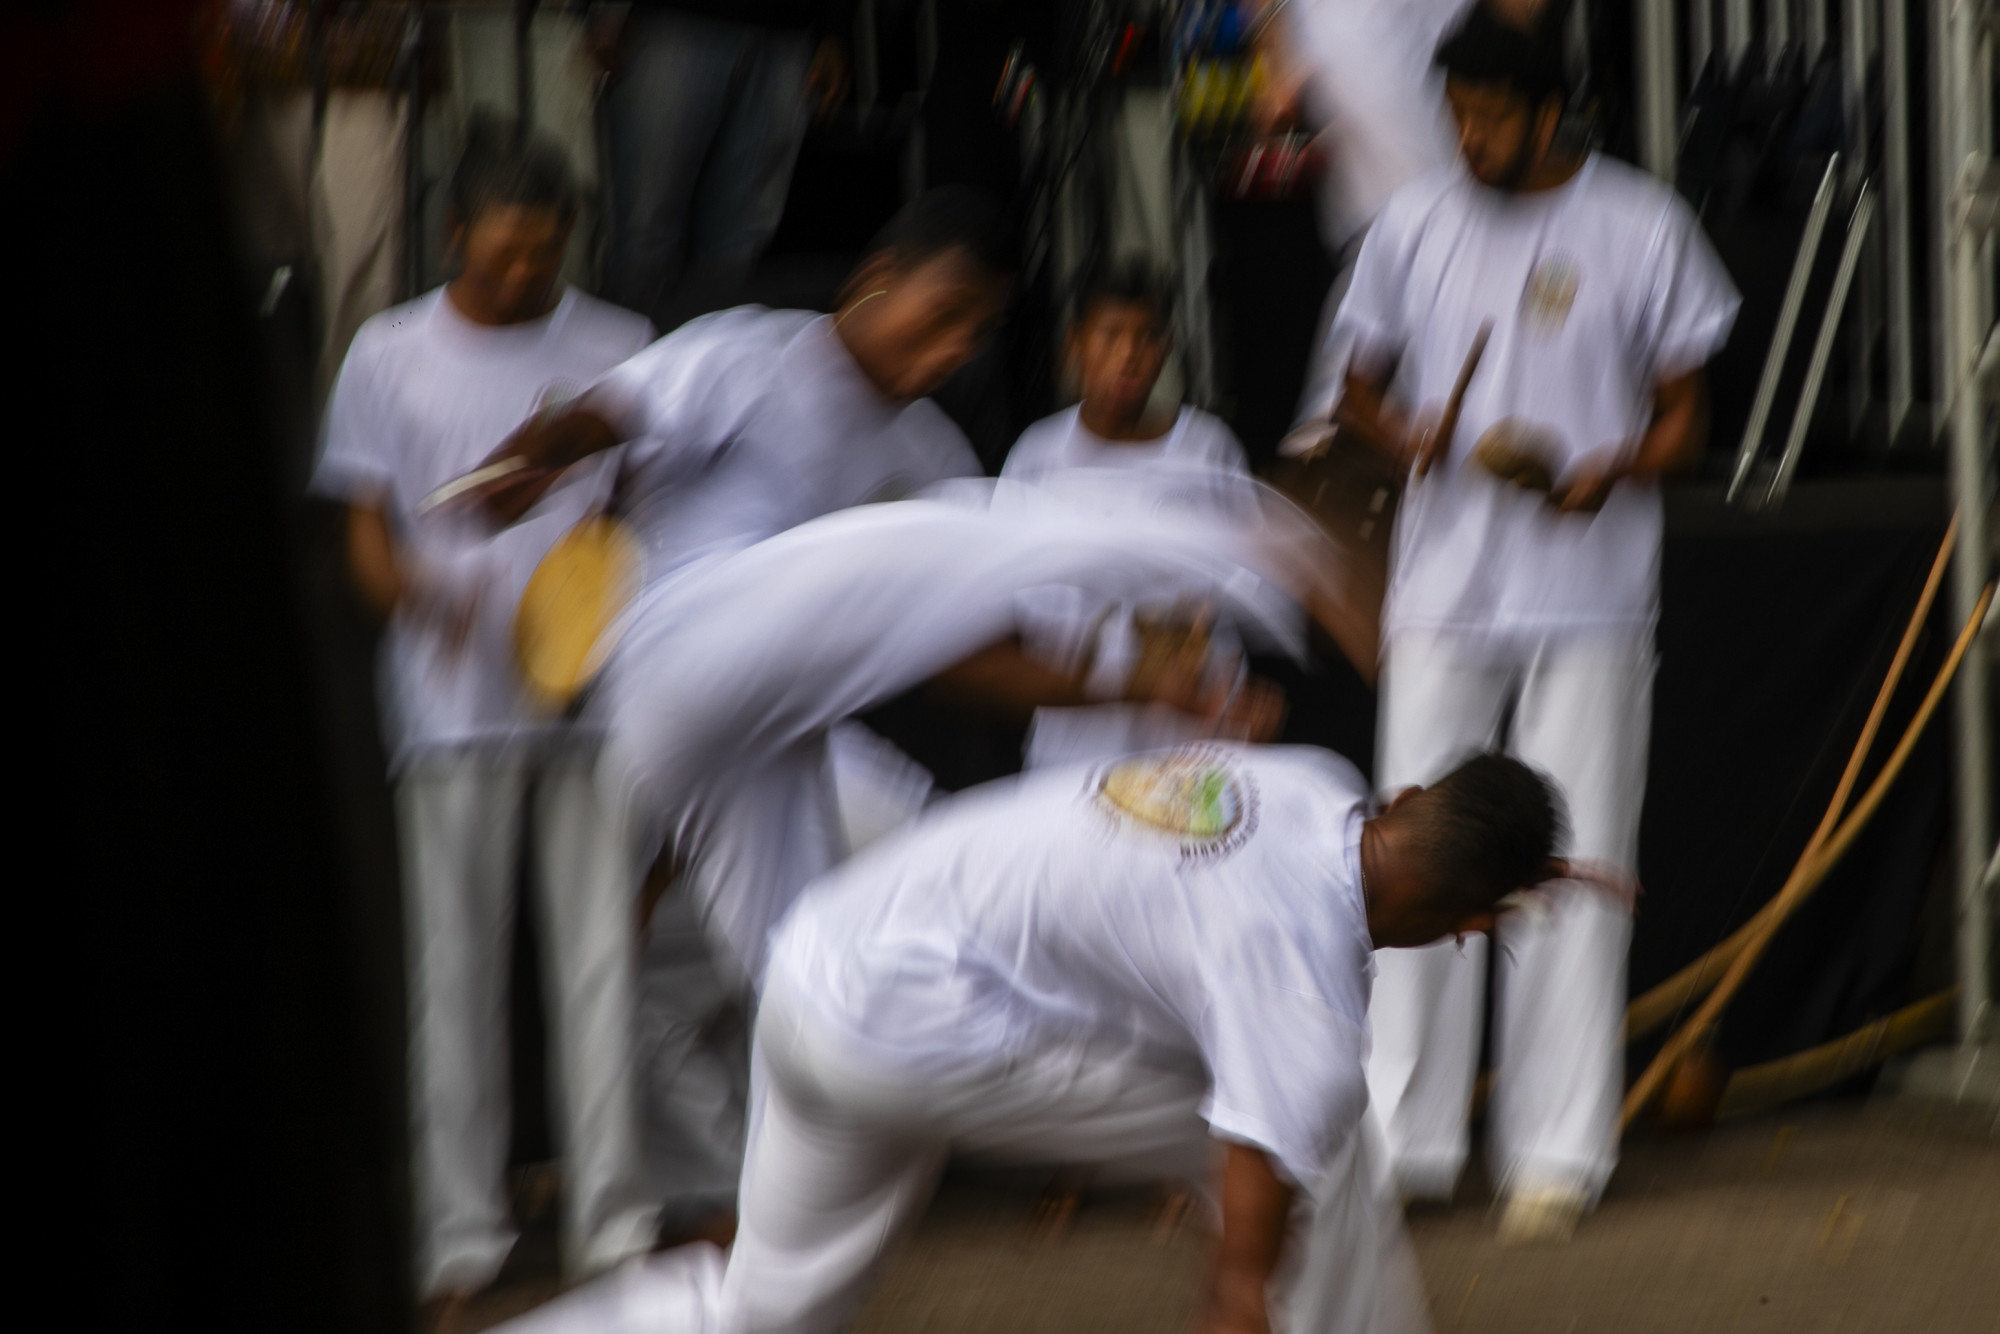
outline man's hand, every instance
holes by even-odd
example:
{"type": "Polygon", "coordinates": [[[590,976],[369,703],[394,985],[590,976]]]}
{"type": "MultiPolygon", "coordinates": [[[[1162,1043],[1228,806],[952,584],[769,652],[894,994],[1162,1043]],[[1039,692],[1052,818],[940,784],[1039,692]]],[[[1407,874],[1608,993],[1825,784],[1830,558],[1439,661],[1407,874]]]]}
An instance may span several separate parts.
{"type": "Polygon", "coordinates": [[[1626,474],[1625,466],[1608,457],[1588,459],[1574,469],[1567,478],[1556,484],[1548,494],[1548,503],[1559,511],[1567,513],[1594,513],[1602,508],[1613,488],[1626,474]]]}
{"type": "Polygon", "coordinates": [[[1416,478],[1423,478],[1448,455],[1453,429],[1441,409],[1425,409],[1411,423],[1404,443],[1402,459],[1416,478]]]}
{"type": "Polygon", "coordinates": [[[466,490],[448,503],[479,506],[501,523],[512,523],[526,513],[572,464],[620,443],[619,432],[605,417],[586,407],[573,406],[556,413],[531,417],[480,463],[480,469],[517,458],[521,464],[502,475],[466,490]]]}
{"type": "Polygon", "coordinates": [[[1205,1334],[1268,1334],[1267,1291],[1285,1242],[1286,1224],[1295,1191],[1275,1173],[1267,1154],[1246,1144],[1227,1143],[1222,1182],[1222,1230],[1202,1324],[1205,1334]]]}
{"type": "Polygon", "coordinates": [[[845,43],[838,38],[826,37],[821,40],[815,50],[806,74],[804,92],[813,107],[815,118],[822,121],[830,118],[846,100],[851,86],[851,64],[845,43]]]}

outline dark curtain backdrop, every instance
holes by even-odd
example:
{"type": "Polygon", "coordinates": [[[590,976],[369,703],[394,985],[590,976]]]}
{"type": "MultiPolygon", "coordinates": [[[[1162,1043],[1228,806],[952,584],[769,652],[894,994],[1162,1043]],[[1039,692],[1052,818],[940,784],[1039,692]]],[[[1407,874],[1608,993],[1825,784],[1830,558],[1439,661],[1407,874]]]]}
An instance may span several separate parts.
{"type": "MultiPolygon", "coordinates": [[[[1641,849],[1645,885],[1630,963],[1634,994],[1669,976],[1752,915],[1781,886],[1826,807],[1917,598],[1948,517],[1944,487],[1932,478],[1802,485],[1778,514],[1754,517],[1726,510],[1714,490],[1680,493],[1670,506],[1653,741],[1641,849]]],[[[1951,709],[1946,700],[1871,825],[1807,906],[1785,927],[1728,1012],[1721,1033],[1722,1057],[1734,1066],[1803,1050],[1898,1008],[1909,996],[1919,920],[1948,828],[1951,709]]],[[[1954,636],[1941,593],[1855,796],[1871,781],[1932,679],[1954,636]]]]}

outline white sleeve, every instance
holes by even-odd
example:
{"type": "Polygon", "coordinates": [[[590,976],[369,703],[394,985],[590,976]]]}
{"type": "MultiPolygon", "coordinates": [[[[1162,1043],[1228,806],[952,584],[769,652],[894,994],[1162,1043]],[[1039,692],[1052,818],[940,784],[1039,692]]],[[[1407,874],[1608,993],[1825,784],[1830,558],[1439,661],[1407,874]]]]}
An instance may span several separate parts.
{"type": "Polygon", "coordinates": [[[1675,195],[1665,216],[1638,324],[1639,353],[1649,370],[1649,382],[1655,383],[1694,371],[1713,358],[1725,344],[1740,305],[1740,297],[1693,212],[1675,195]]]}
{"type": "Polygon", "coordinates": [[[394,489],[400,443],[383,409],[380,361],[372,341],[360,337],[350,349],[337,376],[326,410],[321,453],[310,485],[313,493],[352,503],[367,503],[394,489]]]}
{"type": "Polygon", "coordinates": [[[1217,1137],[1253,1145],[1272,1156],[1283,1174],[1302,1187],[1313,1187],[1326,1160],[1357,1128],[1367,1102],[1365,1075],[1366,1032],[1321,997],[1302,990],[1240,981],[1214,992],[1198,1034],[1212,1084],[1200,1112],[1217,1137]]]}
{"type": "Polygon", "coordinates": [[[1335,315],[1328,342],[1353,348],[1355,355],[1375,362],[1399,359],[1410,338],[1402,298],[1406,289],[1412,247],[1409,234],[1415,228],[1410,209],[1400,207],[1402,194],[1393,197],[1364,237],[1350,285],[1335,315]]]}
{"type": "Polygon", "coordinates": [[[763,374],[771,359],[757,357],[758,342],[741,320],[728,322],[697,321],[647,346],[602,376],[585,394],[592,408],[607,418],[627,445],[631,467],[666,465],[673,471],[696,469],[723,449],[762,397],[763,374]]]}
{"type": "Polygon", "coordinates": [[[1226,423],[1212,415],[1204,413],[1196,421],[1204,429],[1199,450],[1201,461],[1206,465],[1229,473],[1248,476],[1249,470],[1246,453],[1240,441],[1226,423]]]}

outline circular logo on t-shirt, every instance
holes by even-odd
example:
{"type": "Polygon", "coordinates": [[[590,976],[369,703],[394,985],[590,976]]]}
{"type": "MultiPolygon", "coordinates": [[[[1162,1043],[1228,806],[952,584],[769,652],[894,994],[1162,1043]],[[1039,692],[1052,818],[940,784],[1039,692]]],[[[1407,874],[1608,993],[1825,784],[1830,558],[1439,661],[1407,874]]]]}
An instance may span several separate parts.
{"type": "Polygon", "coordinates": [[[1234,850],[1256,830],[1256,789],[1248,774],[1233,766],[1223,752],[1197,747],[1122,761],[1101,772],[1096,784],[1097,798],[1117,815],[1174,837],[1180,842],[1183,856],[1220,856],[1234,850]]]}

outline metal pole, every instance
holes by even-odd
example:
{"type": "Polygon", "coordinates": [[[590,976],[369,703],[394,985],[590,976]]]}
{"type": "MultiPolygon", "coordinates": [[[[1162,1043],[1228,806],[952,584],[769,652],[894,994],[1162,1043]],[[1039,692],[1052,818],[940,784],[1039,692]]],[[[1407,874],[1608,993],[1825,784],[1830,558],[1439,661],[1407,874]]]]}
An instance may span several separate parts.
{"type": "Polygon", "coordinates": [[[1883,163],[1887,265],[1888,438],[1893,445],[1907,419],[1913,400],[1914,335],[1913,330],[1910,170],[1909,166],[1908,61],[1905,0],[1888,0],[1882,7],[1882,37],[1884,128],[1883,163]]]}
{"type": "Polygon", "coordinates": [[[1809,213],[1758,388],[1740,445],[1726,499],[1734,501],[1752,471],[1777,388],[1831,204],[1840,155],[1831,155],[1809,213]]]}
{"type": "Polygon", "coordinates": [[[1674,179],[1678,131],[1674,18],[1672,0],[1640,0],[1635,52],[1639,87],[1640,156],[1645,169],[1668,182],[1674,179]]]}
{"type": "Polygon", "coordinates": [[[1732,76],[1737,73],[1751,46],[1753,27],[1751,0],[1725,0],[1725,49],[1729,72],[1732,76]]]}
{"type": "MultiPolygon", "coordinates": [[[[1950,187],[1955,207],[1945,229],[1951,246],[1945,350],[1947,382],[1951,390],[1951,475],[1961,523],[1960,544],[1954,559],[1953,604],[1960,624],[1972,614],[1988,575],[1984,407],[1973,373],[1984,341],[1983,229],[1973,225],[1967,191],[1975,186],[1973,168],[1984,163],[1991,139],[1984,100],[1991,97],[1989,52],[1976,21],[1982,17],[1968,0],[1939,0],[1948,56],[1937,88],[1946,146],[1960,165],[1950,187]]],[[[1990,849],[1991,745],[1987,682],[1990,660],[1988,646],[1976,643],[1963,660],[1955,687],[1956,738],[1959,1037],[1967,1046],[1985,1040],[1991,1027],[1991,916],[1982,874],[1990,849]]]]}
{"type": "Polygon", "coordinates": [[[1799,458],[1823,377],[1833,348],[1847,294],[1868,233],[1875,206],[1873,192],[1864,184],[1853,214],[1832,289],[1811,356],[1786,445],[1764,499],[1767,505],[1780,501],[1787,492],[1799,458]]]}
{"type": "Polygon", "coordinates": [[[1805,0],[1802,31],[1808,67],[1818,59],[1826,44],[1827,30],[1825,0],[1805,0]]]}
{"type": "Polygon", "coordinates": [[[1767,0],[1767,15],[1766,60],[1767,66],[1774,68],[1781,54],[1791,43],[1791,17],[1789,0],[1767,0]]]}
{"type": "Polygon", "coordinates": [[[1951,313],[1954,307],[1952,288],[1954,240],[1952,218],[1956,182],[1961,156],[1958,146],[1958,126],[1953,114],[1957,104],[1951,88],[1956,66],[1950,55],[1951,30],[1950,11],[1959,0],[1932,0],[1928,7],[1930,22],[1930,118],[1932,233],[1930,276],[1933,293],[1931,317],[1932,406],[1929,435],[1934,442],[1947,428],[1944,416],[1951,401],[1953,382],[1951,313]]]}
{"type": "Polygon", "coordinates": [[[1692,0],[1689,12],[1688,32],[1689,52],[1688,57],[1689,83],[1698,79],[1714,48],[1713,0],[1692,0]]]}
{"type": "MultiPolygon", "coordinates": [[[[1849,182],[1858,188],[1872,161],[1867,108],[1868,75],[1875,53],[1875,17],[1871,0],[1841,0],[1841,60],[1845,149],[1849,157],[1849,182]]],[[[1855,295],[1855,318],[1849,323],[1847,389],[1849,435],[1857,431],[1865,419],[1873,388],[1871,365],[1880,324],[1882,272],[1879,230],[1874,230],[1863,252],[1860,286],[1855,295]]],[[[1815,59],[1824,40],[1824,9],[1819,0],[1808,0],[1807,16],[1821,16],[1817,44],[1809,22],[1807,44],[1815,59]]]]}

